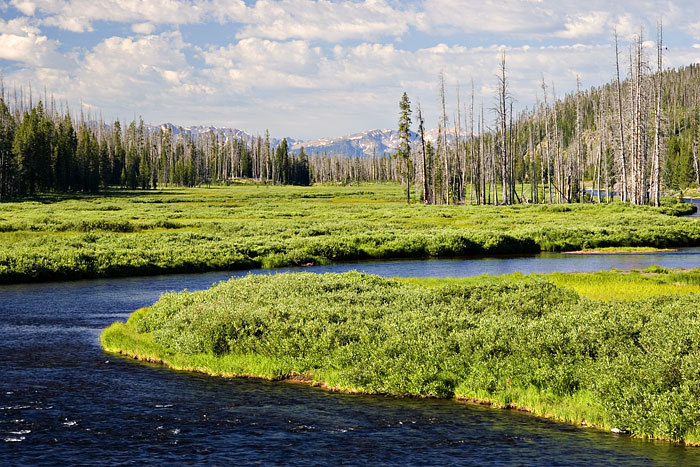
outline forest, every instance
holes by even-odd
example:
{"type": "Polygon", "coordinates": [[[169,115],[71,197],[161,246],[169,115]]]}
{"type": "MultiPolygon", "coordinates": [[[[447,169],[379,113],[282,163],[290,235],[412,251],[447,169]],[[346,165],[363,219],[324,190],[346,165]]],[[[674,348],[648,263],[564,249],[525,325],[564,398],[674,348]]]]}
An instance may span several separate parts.
{"type": "Polygon", "coordinates": [[[42,101],[33,106],[31,94],[26,101],[21,94],[14,93],[13,105],[7,106],[9,99],[4,93],[0,101],[0,200],[43,192],[95,192],[104,187],[119,187],[144,190],[167,186],[193,187],[240,178],[257,178],[268,183],[310,185],[309,160],[303,150],[297,154],[291,153],[285,139],[271,150],[268,134],[264,140],[259,137],[251,147],[241,140],[222,141],[212,131],[206,138],[197,138],[187,133],[182,137],[175,137],[172,130],[162,128],[149,132],[142,121],[132,121],[124,132],[118,120],[109,125],[81,117],[75,122],[68,111],[59,111],[53,98],[46,109],[42,101]]]}
{"type": "Polygon", "coordinates": [[[602,86],[558,96],[554,84],[542,79],[535,107],[514,114],[505,51],[501,57],[496,108],[475,107],[474,90],[468,103],[461,101],[458,88],[452,118],[448,117],[444,75],[439,77],[439,96],[442,112],[435,141],[425,138],[425,123],[419,105],[414,115],[406,92],[400,102],[399,133],[402,140],[396,153],[364,158],[333,154],[309,155],[291,150],[285,139],[273,146],[268,133],[248,139],[225,138],[212,131],[202,135],[160,127],[145,126],[142,120],[130,122],[125,129],[118,120],[109,124],[82,114],[75,120],[68,109],[46,94],[35,104],[31,91],[2,89],[0,100],[0,199],[17,198],[39,192],[94,192],[106,186],[145,190],[169,186],[198,186],[249,180],[260,183],[307,185],[317,183],[401,182],[406,185],[406,196],[430,204],[544,204],[586,201],[606,202],[615,197],[624,202],[659,205],[661,194],[699,186],[698,137],[700,122],[698,64],[676,69],[663,69],[663,44],[659,27],[656,64],[651,64],[641,34],[630,45],[626,63],[615,39],[617,62],[616,78],[602,86]],[[628,76],[620,78],[626,64],[628,76]]]}

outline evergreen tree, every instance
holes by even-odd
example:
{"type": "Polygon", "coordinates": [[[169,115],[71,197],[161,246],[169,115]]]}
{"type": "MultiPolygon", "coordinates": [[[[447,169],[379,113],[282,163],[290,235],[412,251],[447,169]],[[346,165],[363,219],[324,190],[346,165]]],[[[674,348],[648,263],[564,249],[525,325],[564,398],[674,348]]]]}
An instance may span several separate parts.
{"type": "Polygon", "coordinates": [[[109,147],[107,139],[102,135],[99,139],[98,143],[99,163],[99,185],[102,187],[107,187],[110,183],[111,174],[112,170],[110,160],[109,147]]]}
{"type": "Polygon", "coordinates": [[[113,124],[112,133],[112,142],[110,146],[111,171],[110,184],[125,186],[125,180],[122,179],[123,175],[125,176],[125,170],[126,152],[122,143],[122,134],[120,121],[116,120],[113,124]]]}
{"type": "Polygon", "coordinates": [[[100,178],[99,173],[99,146],[96,138],[84,122],[79,127],[77,142],[76,156],[79,176],[79,190],[93,192],[98,190],[100,178]]]}
{"type": "Polygon", "coordinates": [[[311,184],[310,175],[309,160],[304,150],[304,147],[302,146],[299,153],[297,163],[297,173],[295,182],[300,185],[307,186],[311,184]]]}
{"type": "Polygon", "coordinates": [[[5,103],[3,98],[0,96],[0,202],[15,193],[16,165],[14,155],[12,149],[16,127],[15,121],[5,103]]]}
{"type": "Polygon", "coordinates": [[[20,193],[33,195],[38,190],[44,190],[49,188],[50,182],[51,153],[50,134],[51,125],[47,124],[50,120],[45,119],[42,103],[40,102],[29,113],[25,112],[23,119],[16,132],[13,142],[13,152],[17,160],[20,177],[20,193]]]}
{"type": "Polygon", "coordinates": [[[275,158],[277,163],[278,171],[280,175],[278,181],[283,184],[288,184],[290,172],[288,148],[286,139],[285,137],[276,149],[276,156],[275,158]]]}
{"type": "Polygon", "coordinates": [[[406,184],[406,195],[407,203],[410,203],[410,179],[412,174],[410,156],[410,136],[411,114],[410,102],[406,92],[404,92],[400,102],[400,114],[398,124],[398,128],[399,146],[396,153],[396,157],[401,160],[404,167],[404,173],[406,184]]]}
{"type": "Polygon", "coordinates": [[[70,115],[66,114],[64,118],[59,122],[56,139],[54,153],[54,188],[56,191],[63,192],[76,188],[75,184],[77,139],[71,120],[70,115]]]}
{"type": "Polygon", "coordinates": [[[135,189],[138,187],[139,179],[139,166],[140,160],[138,150],[138,144],[136,127],[135,122],[132,121],[129,126],[126,136],[125,166],[123,171],[122,184],[131,189],[135,189]]]}
{"type": "Polygon", "coordinates": [[[241,174],[243,177],[252,178],[253,174],[253,166],[251,154],[247,146],[243,141],[238,141],[241,164],[241,174]]]}

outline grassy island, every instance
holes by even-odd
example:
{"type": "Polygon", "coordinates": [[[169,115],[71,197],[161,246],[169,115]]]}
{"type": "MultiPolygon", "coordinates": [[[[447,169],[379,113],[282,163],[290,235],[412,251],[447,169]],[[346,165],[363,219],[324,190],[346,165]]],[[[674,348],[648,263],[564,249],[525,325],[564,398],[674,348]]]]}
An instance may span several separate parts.
{"type": "Polygon", "coordinates": [[[695,207],[669,199],[661,208],[626,205],[620,203],[602,204],[474,206],[406,204],[400,185],[322,186],[306,187],[239,185],[141,191],[115,191],[92,195],[47,195],[21,202],[0,204],[0,283],[223,270],[315,264],[348,260],[460,256],[567,251],[613,247],[650,247],[661,248],[700,245],[700,224],[697,220],[677,217],[692,212],[695,207]]]}
{"type": "Polygon", "coordinates": [[[165,364],[173,368],[224,376],[249,376],[273,379],[297,379],[341,391],[465,399],[526,410],[543,417],[607,429],[616,428],[641,436],[695,444],[700,442],[700,271],[674,271],[653,267],[643,271],[524,276],[519,274],[461,279],[389,279],[357,273],[315,275],[310,273],[244,277],[223,282],[205,291],[164,294],[154,306],[136,311],[126,323],[115,323],[103,332],[100,342],[107,351],[165,364]]]}

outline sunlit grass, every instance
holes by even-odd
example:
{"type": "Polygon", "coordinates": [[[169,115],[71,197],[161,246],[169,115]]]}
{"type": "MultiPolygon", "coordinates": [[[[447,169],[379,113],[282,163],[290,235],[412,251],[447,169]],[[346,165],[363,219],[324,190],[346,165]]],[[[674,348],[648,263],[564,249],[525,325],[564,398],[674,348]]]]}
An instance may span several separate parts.
{"type": "Polygon", "coordinates": [[[697,245],[700,241],[700,225],[697,220],[672,217],[690,207],[682,204],[670,204],[662,208],[631,206],[614,203],[608,205],[506,206],[425,206],[418,202],[407,206],[401,186],[376,184],[356,186],[325,185],[305,187],[245,185],[147,191],[115,191],[92,195],[46,195],[25,202],[0,204],[0,282],[60,279],[311,264],[360,259],[436,257],[574,250],[612,247],[659,247],[697,245]]]}

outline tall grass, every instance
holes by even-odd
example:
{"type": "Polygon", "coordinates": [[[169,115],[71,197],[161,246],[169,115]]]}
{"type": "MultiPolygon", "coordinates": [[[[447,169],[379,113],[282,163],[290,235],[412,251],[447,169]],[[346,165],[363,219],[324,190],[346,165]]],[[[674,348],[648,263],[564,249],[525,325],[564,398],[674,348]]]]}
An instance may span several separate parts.
{"type": "MultiPolygon", "coordinates": [[[[700,419],[700,294],[658,295],[672,279],[646,282],[647,298],[598,300],[579,295],[574,289],[589,281],[603,288],[609,277],[576,275],[483,277],[466,280],[393,280],[353,272],[342,274],[282,274],[271,276],[250,276],[221,283],[206,291],[164,294],[154,306],[134,314],[126,324],[117,323],[103,332],[102,343],[109,350],[166,362],[173,367],[226,375],[255,375],[274,379],[295,376],[336,388],[360,392],[476,399],[502,406],[524,407],[540,415],[574,422],[627,430],[635,435],[698,443],[700,419]]],[[[643,274],[608,273],[634,288],[644,283],[643,274]]],[[[688,274],[687,286],[696,291],[698,272],[688,274]]],[[[647,272],[649,278],[669,274],[682,281],[683,273],[647,272]]]]}
{"type": "Polygon", "coordinates": [[[46,196],[30,201],[0,204],[0,282],[62,279],[313,264],[356,259],[526,253],[618,246],[646,246],[659,247],[697,245],[700,241],[700,225],[696,220],[674,217],[691,206],[677,203],[658,208],[628,206],[617,203],[609,205],[506,206],[442,206],[406,205],[398,185],[283,187],[249,185],[192,189],[172,189],[155,192],[117,192],[73,198],[46,196]]]}

